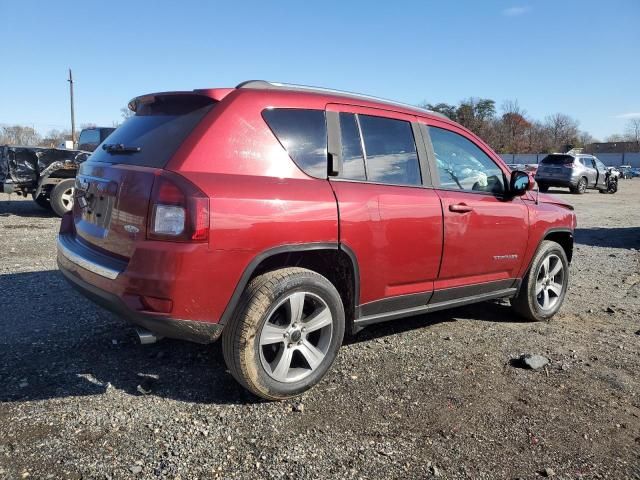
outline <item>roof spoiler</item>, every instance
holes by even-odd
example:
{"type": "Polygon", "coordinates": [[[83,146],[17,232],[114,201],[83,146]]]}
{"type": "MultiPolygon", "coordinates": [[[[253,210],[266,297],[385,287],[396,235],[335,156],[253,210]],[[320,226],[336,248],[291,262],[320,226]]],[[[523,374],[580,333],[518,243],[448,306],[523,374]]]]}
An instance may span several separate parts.
{"type": "Polygon", "coordinates": [[[215,89],[198,89],[191,91],[179,91],[159,92],[142,95],[134,98],[128,103],[128,107],[131,111],[136,112],[140,104],[149,104],[155,102],[158,98],[163,97],[193,96],[206,97],[210,98],[214,101],[220,101],[235,89],[229,88],[219,88],[215,89]]]}

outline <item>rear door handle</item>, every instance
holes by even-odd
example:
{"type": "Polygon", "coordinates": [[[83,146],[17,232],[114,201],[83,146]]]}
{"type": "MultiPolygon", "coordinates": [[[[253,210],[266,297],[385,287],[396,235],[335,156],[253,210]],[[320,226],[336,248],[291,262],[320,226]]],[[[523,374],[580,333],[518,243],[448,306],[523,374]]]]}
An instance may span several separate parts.
{"type": "Polygon", "coordinates": [[[451,204],[449,205],[449,209],[451,212],[462,213],[470,212],[474,209],[472,207],[467,205],[463,203],[458,203],[460,204],[451,204]]]}

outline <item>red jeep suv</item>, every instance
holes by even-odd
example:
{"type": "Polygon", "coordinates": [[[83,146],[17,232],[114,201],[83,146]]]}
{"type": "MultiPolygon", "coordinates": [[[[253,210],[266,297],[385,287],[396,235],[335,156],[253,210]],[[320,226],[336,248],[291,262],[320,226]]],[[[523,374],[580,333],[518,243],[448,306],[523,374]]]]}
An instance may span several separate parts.
{"type": "Polygon", "coordinates": [[[329,370],[346,333],[354,333],[370,324],[491,299],[509,298],[516,311],[530,320],[547,320],[558,311],[566,294],[576,221],[571,206],[533,191],[534,182],[526,172],[511,172],[498,156],[474,134],[439,114],[395,102],[334,90],[249,80],[233,88],[157,93],[137,97],[128,105],[136,114],[116,130],[82,165],[76,180],[74,208],[63,219],[58,240],[58,265],[68,281],[90,299],[137,325],[142,340],[169,337],[207,343],[222,336],[224,357],[233,376],[252,393],[270,400],[295,396],[315,385],[329,370]]]}

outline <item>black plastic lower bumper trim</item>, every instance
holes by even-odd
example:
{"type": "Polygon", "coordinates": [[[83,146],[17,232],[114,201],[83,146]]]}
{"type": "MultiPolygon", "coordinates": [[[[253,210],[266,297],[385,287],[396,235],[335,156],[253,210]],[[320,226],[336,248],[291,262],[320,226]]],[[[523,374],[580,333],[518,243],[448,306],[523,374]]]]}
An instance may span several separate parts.
{"type": "Polygon", "coordinates": [[[72,273],[59,266],[60,270],[67,281],[78,291],[97,304],[136,325],[144,328],[160,336],[205,344],[211,343],[219,339],[224,326],[214,323],[171,318],[133,311],[125,305],[123,301],[115,295],[100,289],[86,282],[72,273]]]}

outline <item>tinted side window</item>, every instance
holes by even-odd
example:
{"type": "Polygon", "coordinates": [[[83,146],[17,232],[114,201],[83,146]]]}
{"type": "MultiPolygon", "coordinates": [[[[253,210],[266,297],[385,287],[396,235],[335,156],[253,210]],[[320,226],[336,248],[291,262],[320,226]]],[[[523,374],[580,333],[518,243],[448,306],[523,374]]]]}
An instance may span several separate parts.
{"type": "Polygon", "coordinates": [[[286,109],[270,109],[262,111],[262,116],[274,134],[297,165],[308,175],[319,178],[327,178],[327,137],[325,115],[324,110],[286,109]]]}
{"type": "Polygon", "coordinates": [[[101,143],[100,135],[100,131],[97,129],[86,129],[81,132],[78,143],[80,145],[92,145],[90,144],[97,145],[101,143]]]}
{"type": "Polygon", "coordinates": [[[410,185],[421,185],[421,178],[415,143],[410,122],[365,115],[358,115],[365,148],[367,177],[369,181],[391,184],[410,185]]]}
{"type": "Polygon", "coordinates": [[[342,172],[340,176],[342,178],[356,180],[366,180],[366,174],[360,134],[355,114],[347,113],[339,113],[342,148],[342,157],[343,165],[342,172]]]}
{"type": "Polygon", "coordinates": [[[505,191],[504,176],[501,170],[491,158],[472,142],[463,136],[447,130],[429,126],[429,132],[433,146],[440,180],[440,186],[445,188],[496,193],[501,193],[505,191]]]}

